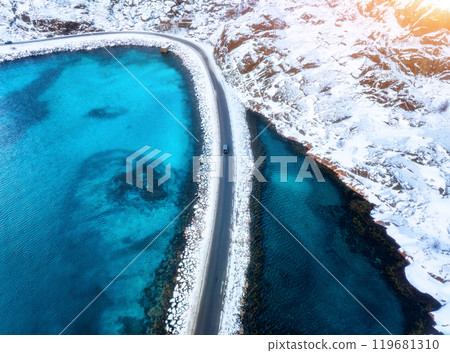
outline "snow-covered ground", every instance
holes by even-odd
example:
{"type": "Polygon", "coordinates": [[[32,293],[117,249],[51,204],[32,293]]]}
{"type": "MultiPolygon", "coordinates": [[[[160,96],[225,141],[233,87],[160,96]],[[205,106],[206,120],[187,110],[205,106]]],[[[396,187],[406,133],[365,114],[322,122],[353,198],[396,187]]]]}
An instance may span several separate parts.
{"type": "Polygon", "coordinates": [[[373,213],[374,219],[386,225],[388,233],[399,243],[411,264],[405,269],[408,280],[421,291],[429,293],[439,300],[444,306],[434,314],[438,330],[450,334],[450,308],[445,305],[450,299],[450,202],[448,195],[450,188],[450,108],[450,51],[448,45],[448,29],[436,31],[417,37],[409,34],[411,28],[399,26],[390,9],[376,21],[373,17],[363,16],[355,7],[340,5],[335,7],[308,5],[309,1],[277,1],[260,1],[255,8],[224,27],[215,46],[217,60],[227,79],[234,87],[247,106],[267,116],[282,135],[304,143],[311,147],[309,153],[335,169],[346,183],[367,197],[376,207],[373,213]]]}
{"type": "MultiPolygon", "coordinates": [[[[450,190],[450,49],[449,45],[450,13],[437,8],[432,0],[424,0],[422,4],[406,0],[299,0],[295,1],[281,0],[144,1],[140,0],[115,1],[59,0],[0,0],[0,40],[16,40],[87,31],[126,29],[172,31],[200,40],[214,49],[215,58],[233,92],[244,105],[267,116],[281,134],[306,144],[311,148],[309,153],[336,170],[347,184],[367,197],[376,207],[373,212],[374,219],[387,226],[388,234],[396,240],[411,264],[406,269],[407,278],[417,288],[432,295],[444,305],[434,315],[438,330],[450,334],[450,308],[446,304],[450,299],[450,203],[448,195],[450,190]],[[182,21],[190,23],[187,29],[182,21]]],[[[224,309],[228,316],[222,318],[221,332],[234,332],[239,293],[230,294],[235,285],[229,285],[224,309]]],[[[231,253],[239,248],[238,233],[234,232],[231,253]]],[[[239,269],[228,266],[241,274],[246,264],[245,258],[239,269]]]]}
{"type": "Polygon", "coordinates": [[[246,276],[246,272],[250,259],[250,197],[252,189],[252,182],[253,156],[251,148],[250,134],[245,119],[245,111],[244,106],[232,90],[231,88],[226,86],[227,101],[229,101],[231,126],[232,127],[234,162],[234,179],[235,183],[234,194],[231,237],[227,270],[227,282],[225,288],[225,294],[223,310],[219,327],[219,334],[235,334],[241,330],[242,326],[240,321],[242,302],[247,281],[246,276]]]}

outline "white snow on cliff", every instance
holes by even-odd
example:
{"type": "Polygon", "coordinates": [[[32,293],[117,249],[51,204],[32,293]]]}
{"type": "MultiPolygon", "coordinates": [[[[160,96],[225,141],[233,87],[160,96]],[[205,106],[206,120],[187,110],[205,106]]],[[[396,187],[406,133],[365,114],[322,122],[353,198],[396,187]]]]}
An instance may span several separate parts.
{"type": "Polygon", "coordinates": [[[450,49],[448,45],[449,28],[422,19],[399,24],[402,14],[410,11],[408,7],[393,9],[387,6],[371,8],[370,1],[358,2],[359,9],[349,2],[327,1],[268,1],[260,1],[251,11],[225,25],[215,45],[217,60],[225,75],[249,106],[269,117],[275,114],[272,122],[280,133],[310,146],[310,153],[338,171],[345,182],[363,194],[377,206],[373,213],[374,218],[387,226],[388,234],[396,240],[412,265],[406,268],[407,278],[420,290],[436,297],[445,306],[434,314],[439,331],[450,333],[450,310],[445,305],[450,298],[450,202],[448,195],[450,188],[450,108],[450,49]]]}
{"type": "MultiPolygon", "coordinates": [[[[0,40],[16,40],[87,31],[131,29],[175,32],[200,40],[214,48],[215,58],[229,84],[244,105],[269,117],[279,132],[311,147],[309,153],[337,170],[347,184],[362,193],[376,206],[372,216],[387,227],[388,234],[396,240],[411,264],[406,269],[407,277],[414,286],[438,299],[444,306],[434,314],[438,330],[450,334],[450,307],[446,305],[450,299],[450,158],[450,49],[449,45],[450,17],[448,10],[437,8],[432,1],[384,0],[286,0],[234,1],[230,0],[196,1],[104,1],[0,0],[0,40]]],[[[222,332],[237,332],[239,324],[226,318],[222,320],[222,332]],[[229,321],[233,327],[223,327],[229,321]]]]}

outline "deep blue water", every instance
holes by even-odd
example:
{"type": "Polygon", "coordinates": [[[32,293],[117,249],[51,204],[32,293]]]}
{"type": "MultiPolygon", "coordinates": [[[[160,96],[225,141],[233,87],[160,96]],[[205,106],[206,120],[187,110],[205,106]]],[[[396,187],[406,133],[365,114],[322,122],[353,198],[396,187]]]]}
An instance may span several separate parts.
{"type": "MultiPolygon", "coordinates": [[[[20,60],[0,65],[0,287],[0,334],[57,334],[187,205],[186,184],[191,172],[191,160],[196,142],[106,51],[101,49],[88,52],[63,53],[20,60]],[[171,154],[172,178],[153,194],[125,184],[125,157],[146,144],[171,154]]],[[[146,313],[144,290],[155,279],[155,274],[175,233],[176,222],[68,329],[67,333],[135,333],[144,330],[149,323],[146,313]]],[[[187,76],[177,59],[171,55],[161,55],[158,50],[127,47],[109,49],[187,128],[195,130],[195,103],[191,98],[187,76]]]]}
{"type": "MultiPolygon", "coordinates": [[[[270,156],[299,156],[299,164],[290,166],[287,173],[288,183],[280,182],[280,164],[266,163],[261,169],[269,182],[254,189],[264,206],[302,242],[330,271],[340,281],[354,294],[387,329],[396,334],[404,333],[407,325],[404,308],[400,300],[383,275],[381,267],[377,266],[379,259],[366,257],[361,250],[365,241],[355,238],[347,212],[347,207],[341,188],[325,174],[326,183],[320,183],[315,179],[304,179],[302,183],[294,182],[304,156],[293,148],[293,144],[282,139],[269,128],[260,137],[255,151],[270,156]]],[[[387,334],[384,328],[359,305],[266,211],[254,204],[253,235],[254,266],[250,273],[250,297],[244,322],[249,333],[302,334],[387,334]]],[[[249,118],[255,126],[255,136],[267,125],[253,115],[249,118]]],[[[369,252],[375,251],[369,247],[369,252]]]]}

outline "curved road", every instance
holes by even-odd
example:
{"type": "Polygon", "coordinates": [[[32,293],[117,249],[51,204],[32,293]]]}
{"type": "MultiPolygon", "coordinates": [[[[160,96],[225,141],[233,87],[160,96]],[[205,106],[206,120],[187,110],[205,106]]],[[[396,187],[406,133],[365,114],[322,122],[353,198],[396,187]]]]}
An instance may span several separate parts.
{"type": "MultiPolygon", "coordinates": [[[[232,208],[233,183],[227,181],[227,177],[230,169],[229,159],[225,157],[222,164],[222,173],[224,177],[220,178],[219,189],[213,238],[210,246],[205,279],[203,285],[201,298],[195,326],[195,334],[217,334],[219,329],[220,317],[223,305],[224,291],[224,285],[226,277],[227,264],[230,239],[232,208]]],[[[106,32],[75,35],[18,42],[13,43],[14,45],[59,40],[72,37],[89,37],[116,34],[132,34],[156,36],[179,42],[193,49],[199,54],[208,70],[215,93],[220,123],[220,146],[228,144],[230,155],[232,151],[232,137],[228,106],[223,86],[215,74],[214,67],[206,54],[200,46],[188,40],[161,33],[130,31],[124,32],[106,32]]]]}

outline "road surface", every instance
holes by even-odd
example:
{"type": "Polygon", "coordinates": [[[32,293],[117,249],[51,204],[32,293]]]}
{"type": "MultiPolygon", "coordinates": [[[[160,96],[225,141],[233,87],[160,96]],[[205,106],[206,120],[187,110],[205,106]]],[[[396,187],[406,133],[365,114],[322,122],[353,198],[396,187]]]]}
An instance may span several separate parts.
{"type": "MultiPolygon", "coordinates": [[[[217,334],[219,329],[220,317],[222,311],[224,294],[224,284],[226,275],[230,237],[232,210],[233,184],[227,180],[230,167],[229,158],[223,158],[222,173],[223,177],[219,180],[219,191],[213,236],[208,257],[207,267],[195,327],[194,334],[217,334]]],[[[13,45],[59,40],[72,37],[89,37],[116,34],[130,34],[147,35],[165,38],[181,43],[195,50],[200,56],[209,72],[212,84],[215,91],[220,123],[220,146],[227,143],[229,150],[229,154],[233,154],[231,126],[227,101],[223,86],[215,73],[214,66],[201,47],[188,40],[165,34],[149,32],[127,31],[123,32],[106,32],[75,35],[18,42],[14,42],[13,45]]]]}

